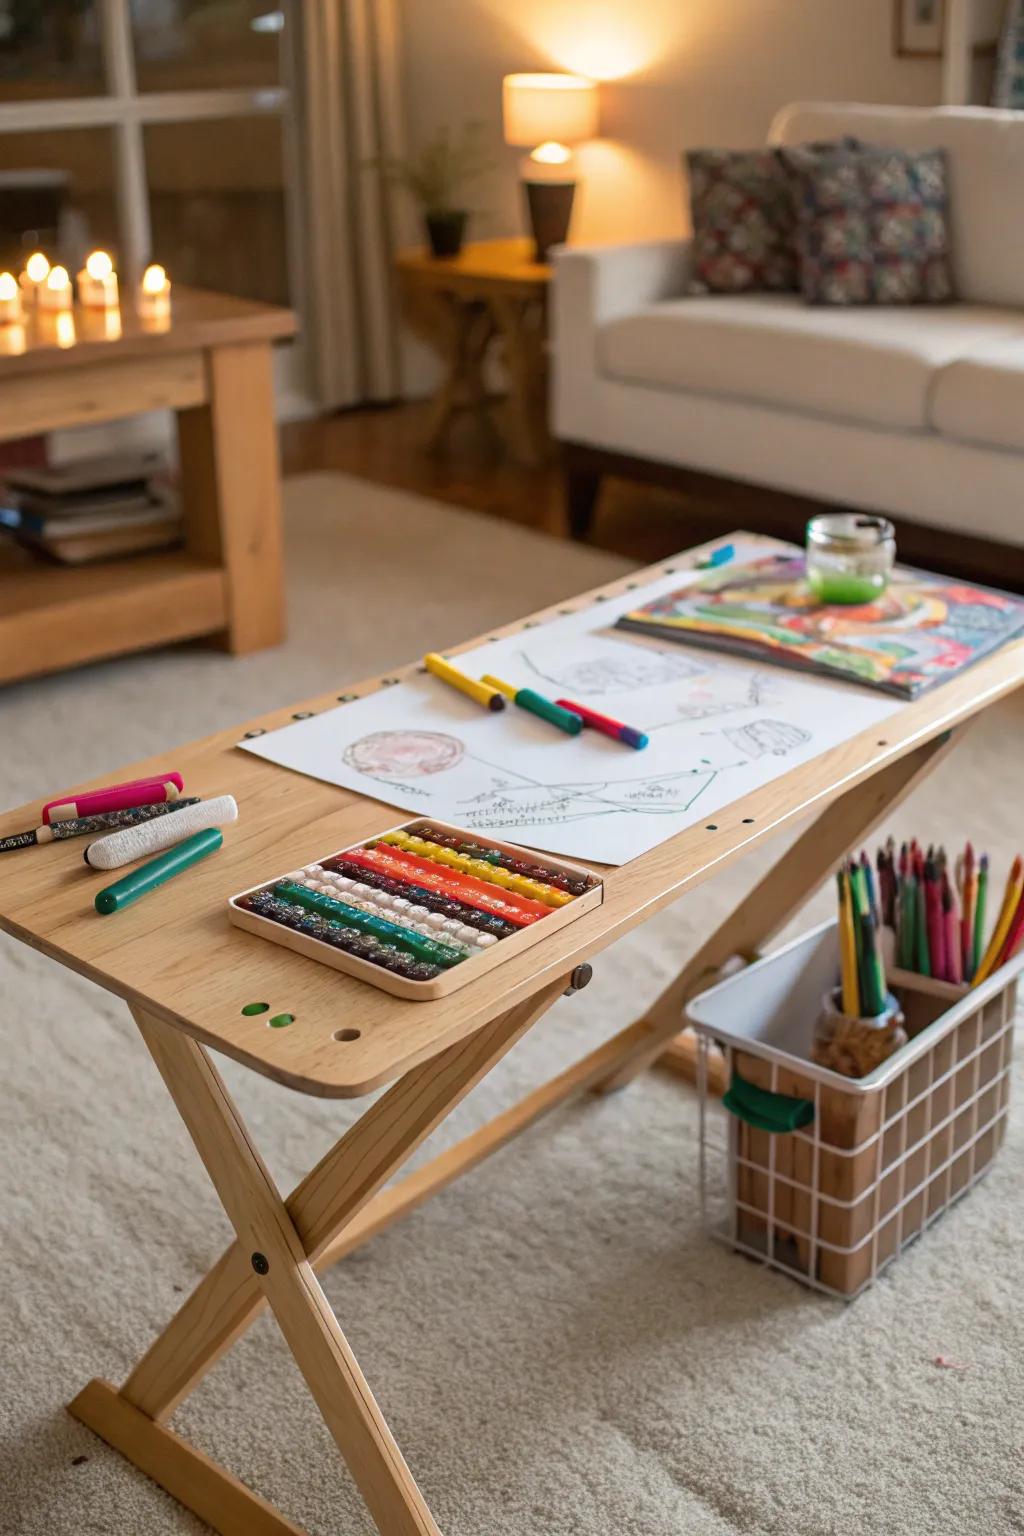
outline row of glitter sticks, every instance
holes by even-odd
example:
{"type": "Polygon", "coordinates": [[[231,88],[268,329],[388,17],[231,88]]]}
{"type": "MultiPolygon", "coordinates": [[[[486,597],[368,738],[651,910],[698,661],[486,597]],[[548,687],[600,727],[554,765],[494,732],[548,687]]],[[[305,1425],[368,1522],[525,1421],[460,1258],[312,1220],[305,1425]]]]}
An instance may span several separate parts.
{"type": "Polygon", "coordinates": [[[427,981],[540,920],[587,891],[595,881],[584,875],[546,868],[497,849],[469,842],[433,826],[421,828],[421,835],[398,830],[317,864],[312,864],[245,898],[243,904],[258,914],[413,981],[427,981]]]}

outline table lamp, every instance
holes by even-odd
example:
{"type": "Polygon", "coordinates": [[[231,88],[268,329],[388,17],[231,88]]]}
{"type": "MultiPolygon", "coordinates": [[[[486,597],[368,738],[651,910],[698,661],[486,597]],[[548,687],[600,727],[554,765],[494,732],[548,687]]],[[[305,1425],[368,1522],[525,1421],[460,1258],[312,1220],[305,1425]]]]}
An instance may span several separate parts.
{"type": "Polygon", "coordinates": [[[503,120],[505,141],[511,145],[532,148],[521,169],[537,262],[546,261],[550,247],[566,241],[576,185],[574,159],[570,145],[595,136],[598,128],[598,97],[596,83],[583,77],[558,73],[516,73],[503,78],[503,120]]]}

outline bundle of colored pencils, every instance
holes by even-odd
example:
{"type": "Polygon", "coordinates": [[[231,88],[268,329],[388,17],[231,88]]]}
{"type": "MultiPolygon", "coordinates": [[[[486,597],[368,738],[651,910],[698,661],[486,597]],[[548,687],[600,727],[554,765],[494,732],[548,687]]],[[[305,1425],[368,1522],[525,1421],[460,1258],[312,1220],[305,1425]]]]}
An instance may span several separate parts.
{"type": "Polygon", "coordinates": [[[897,856],[895,842],[890,838],[885,848],[877,851],[877,868],[882,922],[895,931],[895,961],[899,968],[952,983],[977,985],[1016,954],[1024,942],[1024,861],[1018,856],[1011,867],[996,922],[986,945],[985,936],[990,861],[984,854],[977,861],[970,842],[956,859],[951,873],[944,847],[922,849],[915,839],[902,845],[897,856]]]}
{"type": "Polygon", "coordinates": [[[842,1013],[848,1018],[877,1018],[886,1011],[888,991],[880,942],[880,917],[875,880],[866,855],[862,855],[860,862],[850,859],[837,873],[841,970],[841,991],[842,1013]]]}

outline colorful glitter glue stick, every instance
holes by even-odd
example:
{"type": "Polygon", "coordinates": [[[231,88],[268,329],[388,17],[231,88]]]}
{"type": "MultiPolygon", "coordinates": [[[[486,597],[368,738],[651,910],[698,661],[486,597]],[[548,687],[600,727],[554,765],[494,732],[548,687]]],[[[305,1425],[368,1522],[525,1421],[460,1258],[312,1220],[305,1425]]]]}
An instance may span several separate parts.
{"type": "Polygon", "coordinates": [[[510,911],[535,919],[547,916],[550,910],[545,904],[537,900],[503,888],[496,889],[492,883],[445,865],[440,865],[429,859],[390,844],[379,844],[405,868],[409,878],[414,880],[421,875],[441,873],[450,881],[453,895],[458,899],[459,890],[465,892],[467,896],[480,897],[494,897],[500,895],[500,899],[510,911]]]}
{"type": "Polygon", "coordinates": [[[483,674],[482,683],[495,688],[520,708],[553,725],[569,735],[577,735],[583,730],[583,721],[579,715],[552,702],[539,693],[529,688],[518,689],[492,675],[483,674]]]}
{"type": "Polygon", "coordinates": [[[429,672],[487,709],[496,712],[505,709],[505,697],[496,688],[474,680],[447,661],[437,653],[429,653],[423,657],[423,663],[429,672]]]}
{"type": "MultiPolygon", "coordinates": [[[[493,887],[489,888],[480,883],[480,892],[459,888],[450,870],[441,865],[418,871],[399,850],[380,845],[371,849],[349,849],[345,855],[346,863],[390,876],[398,880],[439,894],[503,919],[517,928],[527,926],[538,919],[534,915],[516,910],[505,897],[505,893],[493,887]]],[[[549,909],[541,908],[538,916],[546,914],[549,909]]]]}
{"type": "Polygon", "coordinates": [[[428,839],[400,830],[382,835],[380,842],[421,856],[431,861],[463,872],[517,893],[535,899],[550,907],[559,907],[572,901],[572,896],[536,879],[514,873],[483,859],[451,850],[428,839]]]}
{"type": "Polygon", "coordinates": [[[218,828],[201,831],[151,860],[120,880],[98,892],[95,898],[95,909],[103,916],[120,910],[148,892],[187,869],[222,846],[223,836],[218,828]]]}
{"type": "Polygon", "coordinates": [[[199,831],[214,827],[220,827],[237,819],[238,811],[234,797],[228,795],[197,802],[173,816],[150,819],[139,825],[132,825],[90,843],[84,852],[84,861],[92,867],[103,870],[115,869],[177,844],[199,831]]]}
{"type": "Polygon", "coordinates": [[[200,803],[198,797],[184,797],[174,801],[137,807],[79,818],[59,819],[34,829],[0,839],[0,853],[23,847],[39,845],[89,834],[101,834],[123,828],[132,827],[200,803]]]}
{"type": "Polygon", "coordinates": [[[148,804],[177,800],[183,787],[182,776],[174,771],[145,778],[53,800],[42,807],[41,818],[44,823],[96,814],[148,804]]]}
{"type": "Polygon", "coordinates": [[[427,938],[386,919],[370,915],[346,903],[310,890],[293,882],[282,882],[275,886],[273,892],[281,901],[304,907],[310,911],[338,921],[385,943],[390,943],[421,960],[447,967],[461,963],[465,957],[464,952],[427,938]]]}
{"type": "Polygon", "coordinates": [[[638,750],[645,748],[649,742],[649,737],[642,732],[567,699],[560,699],[555,702],[562,708],[578,714],[586,726],[638,750]]]}

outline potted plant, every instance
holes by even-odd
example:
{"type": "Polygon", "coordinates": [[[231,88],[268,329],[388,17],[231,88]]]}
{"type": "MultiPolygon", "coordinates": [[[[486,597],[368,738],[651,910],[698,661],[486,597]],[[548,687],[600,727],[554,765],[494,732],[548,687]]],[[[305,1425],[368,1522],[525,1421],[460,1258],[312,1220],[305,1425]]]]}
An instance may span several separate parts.
{"type": "Polygon", "coordinates": [[[454,257],[461,251],[470,210],[465,200],[466,186],[492,169],[494,164],[484,141],[485,126],[478,122],[469,122],[454,135],[447,125],[441,126],[430,140],[412,156],[383,162],[385,173],[404,187],[420,205],[431,250],[436,257],[454,257]]]}

